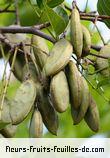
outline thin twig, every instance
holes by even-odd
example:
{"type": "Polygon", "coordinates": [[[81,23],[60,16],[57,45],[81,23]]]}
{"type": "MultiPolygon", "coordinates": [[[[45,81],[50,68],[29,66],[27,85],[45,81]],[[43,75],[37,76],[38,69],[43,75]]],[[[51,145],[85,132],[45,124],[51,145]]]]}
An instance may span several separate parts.
{"type": "Polygon", "coordinates": [[[8,86],[10,81],[11,75],[14,65],[17,53],[18,48],[15,48],[15,50],[13,60],[11,66],[11,68],[8,79],[7,79],[3,92],[0,106],[0,120],[1,118],[1,113],[3,109],[3,106],[5,98],[7,91],[8,86]]]}
{"type": "Polygon", "coordinates": [[[9,10],[3,11],[5,10],[0,10],[0,14],[3,13],[15,13],[15,10],[9,10]]]}
{"type": "MultiPolygon", "coordinates": [[[[96,18],[97,17],[97,21],[103,22],[103,20],[99,17],[96,16],[98,15],[96,15],[92,17],[93,16],[87,16],[82,14],[86,14],[87,13],[82,13],[81,11],[80,15],[80,19],[83,20],[90,21],[94,23],[94,22],[96,18]]],[[[68,17],[71,18],[71,15],[68,17]]],[[[93,15],[92,13],[91,15],[93,15]]]]}
{"type": "MultiPolygon", "coordinates": [[[[37,64],[36,63],[35,57],[30,53],[26,52],[27,56],[28,54],[31,59],[35,67],[36,71],[39,75],[38,75],[40,78],[40,72],[37,64]]],[[[17,49],[21,52],[24,53],[24,51],[20,49],[17,49]]]]}
{"type": "Polygon", "coordinates": [[[2,94],[4,86],[6,82],[6,71],[9,60],[10,56],[10,53],[9,56],[5,63],[3,64],[5,65],[4,70],[2,77],[2,86],[0,92],[0,96],[2,94]]]}
{"type": "Polygon", "coordinates": [[[90,52],[89,55],[95,56],[99,58],[108,59],[110,59],[109,57],[98,55],[90,52]]]}
{"type": "Polygon", "coordinates": [[[5,55],[3,47],[3,46],[0,42],[0,51],[3,58],[4,59],[5,59],[5,55]]]}
{"type": "Polygon", "coordinates": [[[16,25],[20,25],[19,13],[18,6],[18,0],[15,0],[15,13],[16,19],[15,23],[16,25]]]}
{"type": "MultiPolygon", "coordinates": [[[[83,73],[82,74],[80,70],[79,70],[82,75],[93,89],[101,96],[103,97],[105,101],[109,102],[108,98],[107,98],[103,95],[96,89],[98,88],[94,86],[83,73]]],[[[75,60],[82,68],[84,70],[86,70],[82,67],[84,66],[80,63],[78,63],[76,58],[73,57],[75,56],[72,56],[75,60]]]]}
{"type": "Polygon", "coordinates": [[[40,53],[42,53],[48,56],[49,56],[49,54],[36,46],[37,45],[31,44],[24,44],[25,46],[29,46],[30,48],[30,46],[34,48],[39,49],[40,53]]]}
{"type": "MultiPolygon", "coordinates": [[[[2,77],[2,81],[1,79],[2,83],[2,84],[0,88],[1,88],[0,93],[1,96],[3,90],[6,77],[6,73],[7,63],[5,63],[5,60],[4,61],[4,71],[2,77]]],[[[3,59],[5,59],[5,56],[4,50],[2,45],[0,43],[0,51],[3,58],[3,59]]]]}
{"type": "MultiPolygon", "coordinates": [[[[94,22],[96,18],[97,17],[91,17],[81,16],[81,20],[84,20],[94,22]]],[[[103,20],[101,18],[97,18],[98,21],[102,22],[103,20]]]]}
{"type": "Polygon", "coordinates": [[[96,72],[90,73],[86,73],[89,75],[94,75],[101,72],[102,71],[108,69],[106,68],[110,68],[108,66],[104,68],[101,68],[101,69],[94,71],[96,72]]]}
{"type": "Polygon", "coordinates": [[[97,23],[94,24],[96,28],[101,39],[104,45],[106,44],[103,37],[102,36],[100,31],[97,25],[95,24],[97,23]]]}
{"type": "Polygon", "coordinates": [[[0,9],[0,13],[15,13],[15,10],[11,10],[7,9],[10,7],[10,4],[8,5],[3,9],[0,9]]]}
{"type": "Polygon", "coordinates": [[[86,3],[84,11],[86,12],[87,10],[88,4],[88,0],[86,0],[86,3]]]}
{"type": "Polygon", "coordinates": [[[29,65],[28,56],[27,58],[28,53],[25,51],[25,45],[26,44],[22,43],[23,48],[23,52],[25,57],[26,66],[28,74],[30,74],[29,65]]]}

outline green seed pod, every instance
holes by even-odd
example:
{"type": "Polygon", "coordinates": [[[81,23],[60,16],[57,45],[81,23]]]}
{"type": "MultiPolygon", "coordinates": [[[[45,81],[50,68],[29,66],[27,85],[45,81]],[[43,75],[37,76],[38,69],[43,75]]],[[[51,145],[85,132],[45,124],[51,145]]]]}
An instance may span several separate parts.
{"type": "Polygon", "coordinates": [[[66,77],[64,72],[62,71],[61,71],[53,77],[50,84],[50,91],[51,97],[53,104],[53,105],[56,110],[57,111],[61,113],[67,110],[69,103],[69,89],[66,77]]]}
{"type": "Polygon", "coordinates": [[[82,88],[81,75],[78,70],[75,63],[72,61],[70,61],[66,68],[66,72],[69,86],[70,94],[70,98],[72,106],[76,109],[78,109],[81,103],[82,99],[82,88]]]}
{"type": "Polygon", "coordinates": [[[22,81],[24,81],[28,79],[29,78],[31,78],[36,84],[38,81],[38,73],[33,63],[31,62],[29,62],[27,66],[27,64],[24,65],[23,70],[22,77],[22,81]]]}
{"type": "Polygon", "coordinates": [[[77,11],[76,6],[72,11],[71,17],[70,32],[71,42],[74,48],[74,51],[77,57],[80,58],[82,54],[83,42],[83,38],[82,27],[80,21],[80,16],[78,10],[77,11]]]}
{"type": "Polygon", "coordinates": [[[32,108],[35,100],[36,94],[36,87],[33,81],[32,80],[28,80],[23,83],[21,85],[17,91],[13,100],[11,101],[10,106],[10,113],[12,121],[12,124],[16,125],[17,124],[21,123],[28,115],[32,108]]]}
{"type": "Polygon", "coordinates": [[[50,76],[54,75],[64,68],[68,63],[72,54],[72,47],[70,43],[65,39],[62,39],[60,40],[54,45],[52,51],[51,49],[50,55],[47,60],[45,66],[44,64],[43,72],[46,76],[50,76]]]}
{"type": "MultiPolygon", "coordinates": [[[[6,33],[5,35],[6,39],[8,39],[10,43],[14,46],[16,44],[23,42],[27,40],[27,38],[26,34],[16,33],[17,34],[6,33]]],[[[14,27],[14,28],[19,26],[17,25],[13,25],[9,26],[10,28],[14,27]]]]}
{"type": "Polygon", "coordinates": [[[1,134],[0,133],[0,138],[4,138],[5,137],[1,134]]]}
{"type": "MultiPolygon", "coordinates": [[[[97,66],[96,64],[97,68],[98,69],[102,71],[100,71],[101,73],[104,77],[109,77],[110,75],[110,64],[109,59],[99,58],[97,58],[96,62],[97,66]]],[[[109,58],[110,58],[110,44],[108,45],[106,45],[100,50],[99,55],[103,57],[103,56],[109,58]]]]}
{"type": "Polygon", "coordinates": [[[87,111],[89,104],[89,88],[87,83],[85,79],[82,77],[82,81],[81,81],[83,85],[82,89],[83,88],[82,90],[83,94],[81,104],[79,108],[80,109],[75,110],[74,108],[75,107],[71,105],[71,112],[73,120],[75,125],[81,122],[81,121],[84,117],[87,111]]]}
{"type": "Polygon", "coordinates": [[[91,129],[92,130],[95,132],[98,132],[99,128],[99,112],[96,104],[94,100],[90,94],[90,101],[88,109],[84,118],[87,124],[91,129]]]}
{"type": "Polygon", "coordinates": [[[42,71],[42,69],[43,67],[46,62],[47,58],[49,55],[49,50],[47,45],[44,39],[38,36],[34,35],[33,34],[32,39],[33,51],[35,56],[37,65],[39,66],[42,71]]]}
{"type": "Polygon", "coordinates": [[[35,110],[32,116],[31,122],[30,123],[29,132],[30,138],[41,138],[43,133],[43,124],[42,117],[39,111],[37,110],[35,110]]]}
{"type": "MultiPolygon", "coordinates": [[[[25,53],[28,54],[30,53],[30,47],[25,45],[26,44],[31,44],[31,38],[28,37],[24,34],[6,34],[7,39],[12,43],[10,44],[17,44],[22,42],[24,45],[21,45],[18,51],[17,52],[16,60],[15,61],[14,66],[13,73],[18,80],[22,82],[22,70],[25,64],[26,64],[25,53]]],[[[9,63],[11,67],[11,65],[13,60],[14,52],[13,52],[9,60],[9,63]]],[[[17,25],[13,26],[16,27],[16,26],[17,25]]]]}
{"type": "Polygon", "coordinates": [[[10,125],[8,125],[0,131],[1,134],[6,138],[10,138],[14,137],[15,134],[17,129],[17,126],[9,124],[10,125]]]}
{"type": "Polygon", "coordinates": [[[5,98],[3,106],[3,110],[0,111],[0,131],[2,129],[7,125],[11,123],[10,113],[9,108],[10,108],[9,105],[9,100],[5,98]]]}
{"type": "MultiPolygon", "coordinates": [[[[14,64],[13,73],[14,75],[18,80],[22,82],[22,71],[23,67],[25,64],[25,58],[24,54],[19,51],[18,50],[17,54],[14,64]]],[[[9,60],[9,62],[10,66],[11,66],[13,59],[14,54],[12,54],[9,60]]]]}
{"type": "Polygon", "coordinates": [[[47,92],[46,92],[41,88],[40,92],[39,90],[39,96],[38,94],[37,100],[38,108],[42,116],[43,121],[45,125],[50,132],[55,135],[57,135],[58,125],[59,124],[58,121],[58,117],[56,112],[50,102],[47,92]]]}
{"type": "Polygon", "coordinates": [[[83,38],[83,49],[82,56],[85,56],[89,54],[91,46],[91,36],[89,30],[83,25],[82,24],[83,38]]]}

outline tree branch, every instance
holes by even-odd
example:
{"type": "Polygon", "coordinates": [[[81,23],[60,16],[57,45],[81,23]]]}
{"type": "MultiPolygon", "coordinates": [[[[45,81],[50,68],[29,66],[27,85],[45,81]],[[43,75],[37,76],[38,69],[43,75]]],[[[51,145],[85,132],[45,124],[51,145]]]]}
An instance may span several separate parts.
{"type": "MultiPolygon", "coordinates": [[[[110,16],[106,15],[98,15],[91,13],[85,13],[80,11],[80,15],[82,20],[86,20],[93,21],[96,19],[96,16],[98,21],[102,21],[106,19],[110,19],[110,16]]],[[[65,4],[65,8],[71,12],[73,10],[71,8],[66,5],[65,4]]]]}
{"type": "MultiPolygon", "coordinates": [[[[13,27],[15,26],[11,27],[0,27],[0,33],[25,33],[34,34],[44,38],[47,40],[48,40],[53,43],[57,42],[56,41],[55,39],[48,35],[40,31],[40,29],[46,28],[46,27],[50,26],[50,23],[44,23],[46,24],[42,24],[32,27],[23,27],[17,26],[13,27]]],[[[100,46],[95,45],[91,45],[91,48],[97,51],[100,51],[102,47],[100,46]]],[[[2,39],[0,35],[0,41],[5,43],[10,46],[9,40],[8,42],[6,38],[5,40],[5,37],[2,36],[2,39]]]]}
{"type": "Polygon", "coordinates": [[[81,11],[80,16],[93,17],[95,18],[98,17],[98,19],[103,19],[101,20],[110,19],[110,16],[106,15],[99,15],[87,13],[82,13],[81,11]]]}
{"type": "Polygon", "coordinates": [[[101,21],[104,21],[100,18],[96,16],[93,17],[81,16],[81,20],[85,20],[93,22],[96,20],[97,17],[97,21],[103,22],[101,21]]]}
{"type": "Polygon", "coordinates": [[[50,23],[48,22],[34,26],[34,28],[38,29],[39,30],[46,28],[50,26],[50,23]]]}
{"type": "Polygon", "coordinates": [[[11,48],[12,46],[8,40],[2,35],[0,33],[0,42],[3,42],[4,43],[11,48]]]}
{"type": "Polygon", "coordinates": [[[33,27],[25,27],[17,26],[13,27],[15,26],[7,27],[0,27],[0,32],[1,34],[6,33],[13,33],[11,34],[18,33],[24,33],[37,35],[45,39],[50,41],[50,42],[54,43],[57,41],[55,39],[48,35],[43,32],[39,31],[41,30],[35,29],[37,28],[41,28],[44,26],[42,25],[38,25],[38,27],[36,26],[35,28],[33,27]]]}

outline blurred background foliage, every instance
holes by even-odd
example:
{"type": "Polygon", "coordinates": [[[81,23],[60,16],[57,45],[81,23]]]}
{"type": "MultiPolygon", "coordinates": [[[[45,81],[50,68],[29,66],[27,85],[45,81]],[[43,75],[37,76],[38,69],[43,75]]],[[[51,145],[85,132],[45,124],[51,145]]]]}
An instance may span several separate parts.
{"type": "MultiPolygon", "coordinates": [[[[91,85],[95,85],[102,80],[103,80],[102,76],[95,74],[91,76],[92,75],[85,74],[87,78],[90,82],[90,88],[92,94],[96,102],[100,112],[100,129],[98,133],[97,132],[97,136],[100,136],[109,137],[110,125],[110,103],[106,99],[110,100],[110,83],[104,84],[106,85],[99,87],[96,91],[91,85]]],[[[68,108],[68,109],[65,113],[61,114],[59,114],[59,122],[60,126],[59,127],[58,135],[57,137],[66,137],[64,138],[71,137],[75,138],[74,137],[78,138],[89,137],[96,135],[95,133],[90,130],[84,121],[82,121],[79,125],[75,126],[74,127],[73,122],[71,116],[70,108],[68,108]]],[[[35,25],[41,22],[41,21],[45,21],[45,16],[40,19],[39,18],[38,13],[42,12],[37,8],[35,1],[21,0],[19,2],[20,24],[24,26],[30,26],[35,25]],[[30,5],[31,2],[34,5],[30,5]]],[[[19,138],[28,137],[29,118],[31,117],[31,113],[26,120],[18,126],[18,129],[16,134],[15,137],[19,138]]],[[[100,36],[97,31],[94,27],[91,22],[83,21],[81,22],[90,30],[92,37],[92,43],[95,44],[102,44],[100,36]]],[[[11,13],[2,13],[4,14],[0,14],[0,26],[8,26],[14,24],[15,20],[15,15],[11,13]]],[[[20,81],[19,83],[13,76],[10,82],[10,84],[8,88],[8,95],[11,99],[14,95],[17,89],[20,85],[20,81]]],[[[0,0],[0,9],[5,8],[5,6],[9,3],[13,2],[13,0],[0,0]]],[[[45,127],[44,128],[44,137],[47,138],[56,137],[52,135],[47,131],[45,127]]],[[[94,68],[92,67],[88,67],[89,73],[94,72],[94,68]]],[[[4,64],[3,59],[2,58],[0,62],[2,66],[4,64]]],[[[14,9],[14,5],[11,5],[10,9],[14,9]]],[[[68,37],[69,37],[69,30],[67,26],[68,37]]],[[[49,46],[51,46],[50,42],[47,42],[49,46]]],[[[92,53],[96,53],[96,52],[92,50],[92,53]]],[[[4,73],[2,69],[0,73],[4,73]]],[[[89,12],[91,9],[88,7],[89,12]]],[[[68,21],[66,14],[66,20],[68,21]]],[[[49,31],[45,30],[43,30],[47,32],[49,31]]],[[[69,12],[65,13],[68,14],[68,13],[69,12]]]]}

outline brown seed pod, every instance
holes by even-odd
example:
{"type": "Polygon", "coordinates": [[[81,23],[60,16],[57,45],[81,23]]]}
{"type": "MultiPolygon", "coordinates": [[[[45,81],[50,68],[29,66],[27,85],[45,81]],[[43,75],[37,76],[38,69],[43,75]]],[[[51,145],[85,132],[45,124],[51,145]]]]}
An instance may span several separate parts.
{"type": "Polygon", "coordinates": [[[70,43],[65,39],[62,39],[60,40],[54,45],[52,51],[51,49],[50,55],[47,60],[45,66],[44,64],[43,72],[46,76],[50,76],[54,75],[60,71],[66,66],[69,61],[72,54],[72,47],[70,43]]]}
{"type": "Polygon", "coordinates": [[[84,118],[87,124],[91,129],[92,130],[95,132],[98,132],[99,128],[99,112],[96,104],[94,100],[90,94],[90,100],[88,109],[84,118]]]}
{"type": "Polygon", "coordinates": [[[11,101],[10,106],[10,113],[12,121],[12,124],[16,125],[17,124],[21,123],[28,115],[32,108],[35,100],[36,94],[36,87],[33,81],[32,80],[28,80],[23,83],[21,85],[17,91],[13,100],[11,101]]]}
{"type": "Polygon", "coordinates": [[[43,133],[43,124],[42,117],[39,111],[35,109],[32,116],[30,124],[29,131],[30,138],[41,138],[43,133]]]}
{"type": "Polygon", "coordinates": [[[71,19],[70,32],[71,42],[74,48],[74,51],[77,57],[80,58],[82,53],[83,43],[83,38],[82,27],[80,21],[80,16],[78,11],[76,7],[72,10],[71,19]]]}
{"type": "Polygon", "coordinates": [[[57,135],[58,125],[59,124],[58,121],[58,117],[56,112],[52,105],[51,105],[48,94],[46,94],[48,93],[44,91],[44,88],[43,90],[41,86],[41,91],[40,89],[39,94],[37,98],[37,102],[38,108],[42,116],[43,121],[46,127],[52,134],[57,135]]]}
{"type": "Polygon", "coordinates": [[[67,110],[67,109],[69,105],[69,89],[66,77],[64,72],[62,71],[59,72],[59,73],[54,76],[53,77],[50,84],[50,91],[51,97],[53,104],[53,105],[56,110],[57,111],[61,113],[67,110]]]}
{"type": "Polygon", "coordinates": [[[42,71],[42,69],[43,67],[46,62],[47,58],[49,55],[49,50],[47,45],[44,39],[38,36],[34,35],[33,34],[32,38],[33,52],[35,56],[37,65],[39,66],[42,71]]]}
{"type": "MultiPolygon", "coordinates": [[[[97,58],[96,63],[97,69],[102,70],[100,71],[103,76],[105,77],[109,77],[110,75],[110,68],[109,59],[97,58]]],[[[108,45],[106,45],[100,50],[99,55],[103,57],[103,56],[109,58],[110,58],[110,44],[108,45]]]]}
{"type": "Polygon", "coordinates": [[[10,124],[8,125],[0,131],[1,134],[6,138],[10,138],[14,137],[15,133],[16,133],[17,127],[16,125],[12,125],[10,124]]]}

